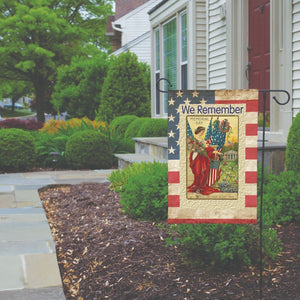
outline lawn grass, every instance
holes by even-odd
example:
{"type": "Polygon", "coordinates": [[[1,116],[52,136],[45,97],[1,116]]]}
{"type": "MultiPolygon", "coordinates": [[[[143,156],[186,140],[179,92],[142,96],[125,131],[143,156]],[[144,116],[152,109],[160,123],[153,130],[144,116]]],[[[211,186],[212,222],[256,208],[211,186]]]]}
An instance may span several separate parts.
{"type": "Polygon", "coordinates": [[[35,114],[31,111],[26,109],[21,110],[15,109],[13,113],[11,110],[12,109],[1,108],[0,106],[0,114],[2,118],[9,118],[20,117],[25,116],[32,115],[35,114]]]}

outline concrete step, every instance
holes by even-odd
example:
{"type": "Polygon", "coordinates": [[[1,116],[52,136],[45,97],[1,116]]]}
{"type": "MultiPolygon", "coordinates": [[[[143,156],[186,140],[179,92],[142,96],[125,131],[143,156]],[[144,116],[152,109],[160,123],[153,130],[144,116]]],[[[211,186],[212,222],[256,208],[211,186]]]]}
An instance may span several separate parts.
{"type": "Polygon", "coordinates": [[[133,163],[149,162],[153,162],[155,161],[163,163],[167,163],[167,159],[162,159],[164,158],[159,159],[155,157],[152,155],[146,154],[142,154],[137,153],[133,154],[114,154],[114,156],[118,158],[118,168],[123,169],[133,163]]]}
{"type": "Polygon", "coordinates": [[[168,144],[167,137],[148,137],[146,138],[132,138],[135,142],[135,153],[138,154],[147,154],[152,156],[158,159],[166,159],[167,161],[168,155],[168,150],[167,152],[168,144]]]}

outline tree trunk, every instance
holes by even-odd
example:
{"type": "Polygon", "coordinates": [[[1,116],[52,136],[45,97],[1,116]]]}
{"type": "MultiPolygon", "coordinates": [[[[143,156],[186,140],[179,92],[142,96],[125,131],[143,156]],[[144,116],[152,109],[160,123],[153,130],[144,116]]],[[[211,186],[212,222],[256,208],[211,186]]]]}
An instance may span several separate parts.
{"type": "Polygon", "coordinates": [[[37,119],[39,121],[44,123],[45,121],[45,113],[44,115],[45,110],[44,108],[45,98],[47,86],[42,80],[40,80],[34,83],[35,93],[36,98],[35,99],[36,103],[37,119]]]}

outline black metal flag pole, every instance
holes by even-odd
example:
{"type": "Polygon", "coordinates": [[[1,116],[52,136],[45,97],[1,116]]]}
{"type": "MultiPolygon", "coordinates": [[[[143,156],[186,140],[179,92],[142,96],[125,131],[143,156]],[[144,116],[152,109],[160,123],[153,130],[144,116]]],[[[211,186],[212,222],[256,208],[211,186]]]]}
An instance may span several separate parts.
{"type": "MultiPolygon", "coordinates": [[[[259,237],[260,259],[260,299],[262,300],[263,292],[263,240],[262,236],[263,230],[263,195],[264,173],[264,160],[265,144],[266,114],[266,107],[267,93],[273,93],[271,92],[281,93],[285,93],[288,97],[285,102],[279,102],[274,95],[273,99],[276,103],[280,105],[286,105],[290,100],[290,95],[288,91],[284,90],[262,89],[258,91],[263,94],[263,124],[262,147],[262,158],[261,169],[260,202],[259,227],[259,237]]],[[[166,78],[161,78],[157,80],[156,85],[157,90],[162,93],[168,93],[168,91],[160,89],[160,80],[168,81],[167,82],[171,88],[172,86],[171,82],[166,78]]]]}
{"type": "Polygon", "coordinates": [[[260,216],[259,228],[260,250],[260,299],[262,300],[263,294],[263,242],[262,238],[263,226],[263,197],[264,175],[264,162],[265,142],[265,127],[266,127],[265,123],[266,107],[267,93],[276,92],[286,93],[288,97],[286,101],[282,103],[278,101],[276,97],[274,95],[273,99],[277,104],[282,105],[286,105],[290,100],[290,93],[285,90],[278,90],[262,89],[258,91],[262,93],[263,93],[263,128],[262,145],[262,149],[261,178],[260,199],[260,213],[259,218],[260,216]]]}

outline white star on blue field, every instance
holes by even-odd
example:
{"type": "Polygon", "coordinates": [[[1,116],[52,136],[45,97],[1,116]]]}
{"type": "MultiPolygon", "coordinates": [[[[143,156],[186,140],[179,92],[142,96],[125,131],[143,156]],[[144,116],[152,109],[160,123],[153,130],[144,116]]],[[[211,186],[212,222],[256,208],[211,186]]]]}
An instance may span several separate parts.
{"type": "Polygon", "coordinates": [[[179,105],[199,104],[203,104],[203,100],[207,104],[215,104],[215,90],[170,90],[168,93],[168,159],[174,160],[178,160],[180,156],[179,141],[179,109],[179,105]]]}

